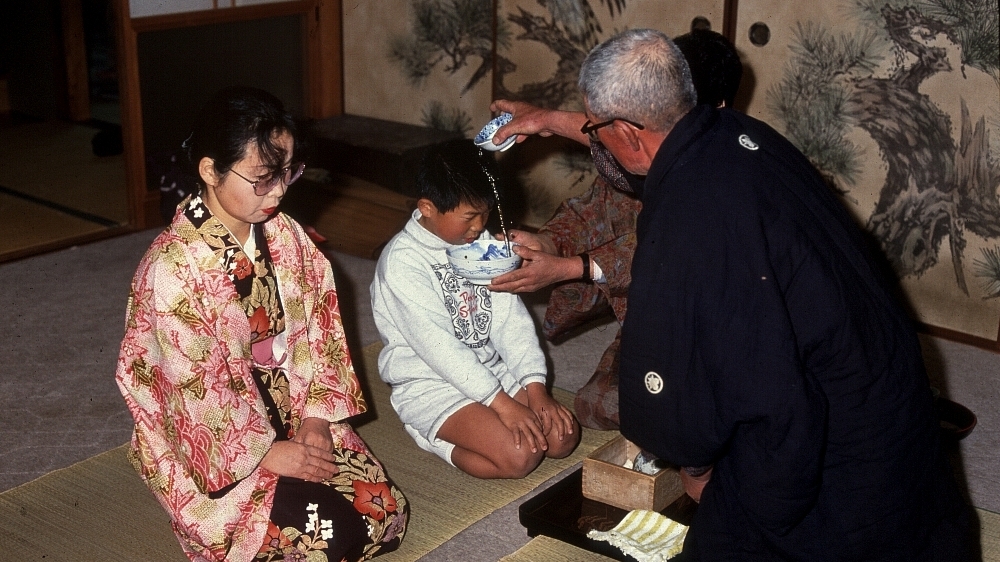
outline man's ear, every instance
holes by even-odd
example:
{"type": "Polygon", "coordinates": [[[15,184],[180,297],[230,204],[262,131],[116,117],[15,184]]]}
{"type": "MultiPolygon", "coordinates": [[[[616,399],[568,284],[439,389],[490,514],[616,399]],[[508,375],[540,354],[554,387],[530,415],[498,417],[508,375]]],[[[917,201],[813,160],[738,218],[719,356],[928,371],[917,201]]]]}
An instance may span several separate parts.
{"type": "Polygon", "coordinates": [[[437,208],[429,199],[425,198],[421,198],[417,200],[417,208],[420,212],[422,216],[430,216],[437,212],[437,208]]]}
{"type": "Polygon", "coordinates": [[[214,186],[218,184],[220,177],[215,169],[214,163],[214,159],[208,157],[204,157],[199,161],[198,168],[199,175],[206,186],[210,185],[214,186]]]}
{"type": "Polygon", "coordinates": [[[629,146],[634,151],[639,151],[642,149],[638,131],[631,125],[623,121],[617,121],[612,125],[617,128],[629,146]]]}

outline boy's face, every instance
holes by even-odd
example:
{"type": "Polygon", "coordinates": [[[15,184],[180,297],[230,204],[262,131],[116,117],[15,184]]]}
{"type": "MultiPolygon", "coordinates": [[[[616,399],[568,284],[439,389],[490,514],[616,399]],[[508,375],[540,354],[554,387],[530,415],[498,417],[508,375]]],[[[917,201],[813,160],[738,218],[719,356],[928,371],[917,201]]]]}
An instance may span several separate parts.
{"type": "Polygon", "coordinates": [[[457,245],[467,244],[477,239],[485,228],[490,212],[486,207],[475,207],[466,202],[461,202],[455,209],[442,213],[436,207],[429,199],[422,198],[416,202],[422,216],[419,220],[420,224],[429,231],[450,244],[457,245]]]}

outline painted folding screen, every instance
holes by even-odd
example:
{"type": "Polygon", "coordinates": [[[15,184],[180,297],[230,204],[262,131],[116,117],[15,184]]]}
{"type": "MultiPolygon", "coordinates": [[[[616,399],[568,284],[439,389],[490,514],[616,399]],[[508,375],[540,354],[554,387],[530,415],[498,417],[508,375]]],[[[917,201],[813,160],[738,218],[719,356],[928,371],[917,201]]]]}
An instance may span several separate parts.
{"type": "Polygon", "coordinates": [[[746,63],[753,69],[755,84],[746,111],[774,126],[803,150],[837,190],[858,221],[874,236],[899,276],[916,319],[953,337],[996,349],[1000,319],[1000,203],[997,192],[1000,181],[1000,82],[998,78],[998,5],[996,0],[842,0],[796,3],[773,0],[739,0],[735,39],[746,63]]]}
{"type": "MultiPolygon", "coordinates": [[[[430,0],[409,0],[391,3],[370,1],[344,3],[345,111],[349,113],[464,132],[471,139],[490,118],[489,105],[494,98],[518,99],[551,108],[581,109],[581,101],[576,85],[579,66],[590,48],[618,31],[635,27],[652,27],[674,36],[690,30],[693,19],[701,16],[716,30],[722,31],[723,0],[688,2],[673,0],[430,0]]],[[[595,177],[586,147],[551,138],[529,140],[502,154],[503,164],[519,178],[517,209],[521,224],[538,227],[545,222],[563,199],[587,190],[595,177]]]]}

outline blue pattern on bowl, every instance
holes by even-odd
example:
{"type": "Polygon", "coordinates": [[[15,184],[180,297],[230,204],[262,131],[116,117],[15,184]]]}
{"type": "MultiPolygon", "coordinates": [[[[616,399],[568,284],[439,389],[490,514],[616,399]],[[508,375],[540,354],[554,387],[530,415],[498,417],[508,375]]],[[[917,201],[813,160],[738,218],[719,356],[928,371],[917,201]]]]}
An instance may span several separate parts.
{"type": "Polygon", "coordinates": [[[484,149],[492,151],[503,151],[513,146],[516,140],[516,134],[510,137],[500,145],[495,145],[492,140],[494,135],[498,129],[509,122],[513,117],[511,113],[504,112],[490,121],[477,135],[474,140],[474,143],[484,149]]]}
{"type": "Polygon", "coordinates": [[[475,241],[469,244],[450,248],[447,252],[449,262],[455,274],[468,280],[473,284],[482,285],[488,285],[493,278],[513,270],[521,264],[522,258],[515,254],[508,258],[506,243],[502,241],[485,239],[475,241]]]}

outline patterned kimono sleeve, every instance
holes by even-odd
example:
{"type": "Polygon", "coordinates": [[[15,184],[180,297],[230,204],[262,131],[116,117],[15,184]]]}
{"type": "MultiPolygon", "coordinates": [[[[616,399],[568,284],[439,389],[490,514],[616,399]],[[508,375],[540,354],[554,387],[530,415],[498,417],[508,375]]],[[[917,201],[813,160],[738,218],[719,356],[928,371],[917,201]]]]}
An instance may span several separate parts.
{"type": "Polygon", "coordinates": [[[599,285],[606,296],[610,299],[627,297],[628,290],[631,283],[630,269],[636,245],[635,233],[633,232],[617,238],[612,242],[594,249],[590,254],[601,269],[605,277],[605,281],[599,285]]]}
{"type": "MultiPolygon", "coordinates": [[[[298,276],[306,338],[300,338],[286,298],[286,310],[289,314],[290,342],[293,348],[291,376],[301,378],[301,384],[307,389],[304,397],[292,395],[293,411],[301,412],[300,417],[293,425],[297,426],[305,418],[314,417],[337,422],[364,412],[367,408],[352,362],[340,313],[338,296],[330,263],[309,239],[298,224],[283,215],[282,230],[273,243],[280,249],[271,253],[280,255],[279,262],[293,254],[301,254],[300,268],[294,274],[298,276]]],[[[284,290],[286,295],[292,291],[284,290]]]]}
{"type": "Polygon", "coordinates": [[[539,231],[551,236],[562,256],[570,256],[585,252],[599,265],[605,277],[605,283],[572,282],[554,288],[543,327],[546,338],[552,339],[579,325],[602,316],[612,308],[619,320],[624,316],[625,303],[631,279],[630,274],[631,261],[635,248],[635,223],[641,204],[637,199],[612,187],[603,177],[598,177],[589,191],[581,196],[569,199],[562,203],[554,216],[539,231]]]}
{"type": "Polygon", "coordinates": [[[126,327],[115,377],[135,421],[132,456],[133,464],[172,513],[178,513],[195,492],[207,494],[250,476],[268,450],[274,434],[256,407],[256,401],[239,370],[240,360],[232,357],[233,352],[221,330],[239,330],[240,326],[226,326],[219,311],[208,308],[213,288],[229,280],[222,274],[219,280],[192,270],[181,243],[165,243],[152,249],[136,273],[129,301],[126,327]]]}
{"type": "Polygon", "coordinates": [[[609,241],[609,232],[600,203],[604,182],[599,177],[587,192],[562,202],[552,217],[539,229],[539,233],[549,235],[555,244],[559,255],[565,257],[572,256],[592,249],[609,241]]]}
{"type": "Polygon", "coordinates": [[[571,199],[567,203],[577,210],[577,214],[587,220],[585,237],[588,247],[579,251],[587,251],[603,271],[606,281],[603,288],[609,298],[626,296],[630,282],[630,268],[636,244],[636,224],[641,202],[633,196],[616,189],[600,176],[594,183],[593,188],[586,198],[571,199]]]}

